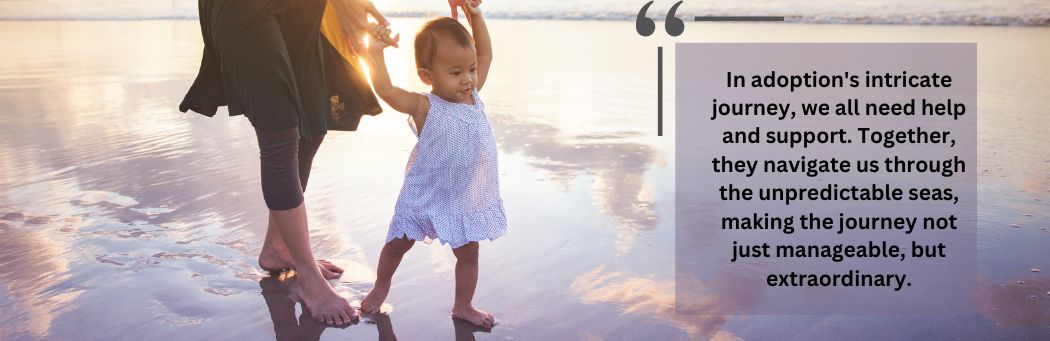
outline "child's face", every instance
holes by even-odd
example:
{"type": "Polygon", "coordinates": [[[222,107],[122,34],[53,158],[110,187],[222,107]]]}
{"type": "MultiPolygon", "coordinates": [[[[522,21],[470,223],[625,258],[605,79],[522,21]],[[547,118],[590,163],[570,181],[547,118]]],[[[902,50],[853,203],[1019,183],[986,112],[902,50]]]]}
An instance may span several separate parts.
{"type": "Polygon", "coordinates": [[[471,93],[477,81],[477,57],[474,48],[461,46],[451,39],[439,38],[433,62],[430,69],[421,69],[419,73],[423,81],[432,86],[433,93],[451,102],[473,104],[471,93]]]}

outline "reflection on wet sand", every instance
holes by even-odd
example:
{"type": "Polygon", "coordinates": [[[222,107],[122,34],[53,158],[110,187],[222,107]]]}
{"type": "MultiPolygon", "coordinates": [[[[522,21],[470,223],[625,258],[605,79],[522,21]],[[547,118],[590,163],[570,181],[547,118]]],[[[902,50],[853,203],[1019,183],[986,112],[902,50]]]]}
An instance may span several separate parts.
{"type": "MultiPolygon", "coordinates": [[[[339,326],[329,326],[311,317],[309,309],[302,305],[299,296],[299,289],[294,271],[287,271],[276,275],[264,277],[258,282],[273,324],[273,328],[278,341],[309,341],[320,340],[321,336],[328,328],[343,329],[354,327],[360,328],[364,325],[372,325],[376,328],[379,341],[393,341],[397,340],[390,314],[362,314],[361,319],[352,323],[339,326]],[[302,310],[297,318],[296,314],[296,304],[299,304],[302,310]]],[[[486,333],[491,330],[479,327],[462,320],[451,318],[455,334],[455,341],[472,341],[476,339],[474,334],[478,332],[486,333]]]]}
{"type": "MultiPolygon", "coordinates": [[[[262,295],[266,303],[272,321],[276,339],[280,341],[297,340],[302,340],[306,341],[319,340],[328,326],[312,317],[306,306],[302,304],[302,313],[296,318],[296,303],[301,302],[297,294],[294,272],[285,272],[275,277],[265,277],[259,281],[262,295]]],[[[351,324],[331,327],[343,329],[350,326],[351,324]]]]}
{"type": "Polygon", "coordinates": [[[978,297],[981,313],[994,321],[998,326],[1009,327],[1030,327],[1047,328],[1050,324],[1050,302],[1046,299],[1050,297],[1050,279],[1040,278],[1017,280],[1006,283],[992,283],[986,278],[980,281],[986,283],[981,287],[978,297]]]}
{"type": "Polygon", "coordinates": [[[730,285],[719,286],[719,290],[708,293],[704,296],[693,300],[694,304],[701,306],[703,313],[690,315],[676,313],[675,300],[675,282],[671,280],[658,280],[648,276],[633,275],[614,271],[607,271],[603,265],[593,270],[582,274],[573,281],[571,289],[581,297],[581,301],[586,304],[611,303],[618,306],[622,314],[643,314],[670,321],[688,334],[691,339],[733,340],[735,336],[721,327],[729,317],[742,310],[741,305],[753,303],[748,297],[748,293],[741,290],[733,290],[735,282],[731,279],[720,281],[730,285]]]}
{"type": "Polygon", "coordinates": [[[456,341],[475,341],[476,339],[475,333],[488,333],[492,330],[474,325],[464,320],[456,318],[450,318],[453,324],[456,341]]]}
{"type": "Polygon", "coordinates": [[[80,290],[71,288],[57,289],[52,287],[68,277],[69,264],[62,255],[66,252],[67,246],[50,239],[46,234],[35,229],[27,229],[20,225],[35,225],[34,221],[50,220],[45,217],[25,217],[20,213],[6,213],[0,223],[0,273],[0,283],[3,287],[6,297],[13,305],[0,310],[0,321],[19,321],[20,323],[4,322],[3,329],[13,329],[0,335],[16,335],[23,334],[35,338],[46,338],[56,315],[61,313],[64,307],[78,296],[80,290]]]}
{"type": "Polygon", "coordinates": [[[616,222],[618,237],[616,248],[618,252],[623,253],[630,249],[644,232],[652,231],[658,223],[658,218],[654,210],[652,180],[644,177],[656,158],[657,153],[651,145],[628,141],[639,137],[640,133],[632,131],[571,136],[559,128],[548,124],[525,121],[506,115],[492,115],[492,122],[500,147],[504,152],[522,154],[530,159],[529,165],[544,172],[549,180],[568,191],[575,178],[584,175],[592,175],[596,178],[590,189],[593,200],[600,211],[610,216],[616,222]]]}

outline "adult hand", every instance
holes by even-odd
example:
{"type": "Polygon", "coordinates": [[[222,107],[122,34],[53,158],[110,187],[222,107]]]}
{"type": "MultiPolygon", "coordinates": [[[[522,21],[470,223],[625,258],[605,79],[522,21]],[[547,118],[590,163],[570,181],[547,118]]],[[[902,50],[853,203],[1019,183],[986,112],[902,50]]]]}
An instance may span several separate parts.
{"type": "MultiPolygon", "coordinates": [[[[345,38],[349,46],[355,54],[365,51],[363,39],[370,30],[368,17],[371,16],[380,26],[385,27],[389,26],[389,21],[379,12],[371,1],[363,0],[330,0],[336,12],[345,38]]],[[[387,35],[378,39],[380,39],[389,45],[396,47],[398,46],[397,41],[387,35]]]]}

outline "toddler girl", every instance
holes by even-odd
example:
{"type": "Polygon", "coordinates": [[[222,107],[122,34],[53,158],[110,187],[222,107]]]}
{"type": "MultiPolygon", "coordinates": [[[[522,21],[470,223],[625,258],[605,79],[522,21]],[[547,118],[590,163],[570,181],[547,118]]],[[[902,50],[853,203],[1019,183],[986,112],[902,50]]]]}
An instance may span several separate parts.
{"type": "MultiPolygon", "coordinates": [[[[492,58],[490,38],[476,0],[466,0],[461,4],[473,30],[473,37],[457,20],[447,17],[434,19],[424,24],[415,39],[415,58],[420,79],[432,88],[430,93],[413,93],[392,85],[384,61],[383,50],[388,44],[373,38],[368,49],[371,60],[371,73],[375,92],[395,110],[408,114],[411,128],[418,139],[409,159],[404,181],[379,261],[375,286],[361,302],[361,311],[377,313],[389,291],[392,276],[404,255],[416,240],[429,241],[434,238],[449,245],[457,259],[455,271],[455,298],[451,315],[483,327],[490,327],[495,323],[492,315],[471,306],[478,275],[478,240],[494,240],[506,232],[506,222],[498,187],[497,148],[478,93],[484,85],[492,58]]],[[[374,24],[372,34],[376,37],[388,37],[389,29],[374,24]]]]}

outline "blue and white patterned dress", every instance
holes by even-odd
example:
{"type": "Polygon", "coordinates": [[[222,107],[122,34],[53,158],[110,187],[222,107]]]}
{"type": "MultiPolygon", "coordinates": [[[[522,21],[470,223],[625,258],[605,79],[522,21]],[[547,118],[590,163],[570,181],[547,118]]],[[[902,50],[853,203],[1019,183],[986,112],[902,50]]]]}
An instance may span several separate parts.
{"type": "Polygon", "coordinates": [[[455,249],[469,242],[495,239],[506,233],[507,225],[499,189],[496,142],[484,111],[484,106],[476,90],[471,92],[475,105],[449,102],[436,95],[426,93],[430,106],[421,135],[417,129],[418,125],[409,117],[410,126],[419,139],[409,157],[404,181],[390,226],[386,242],[401,237],[428,242],[435,238],[455,249]]]}

